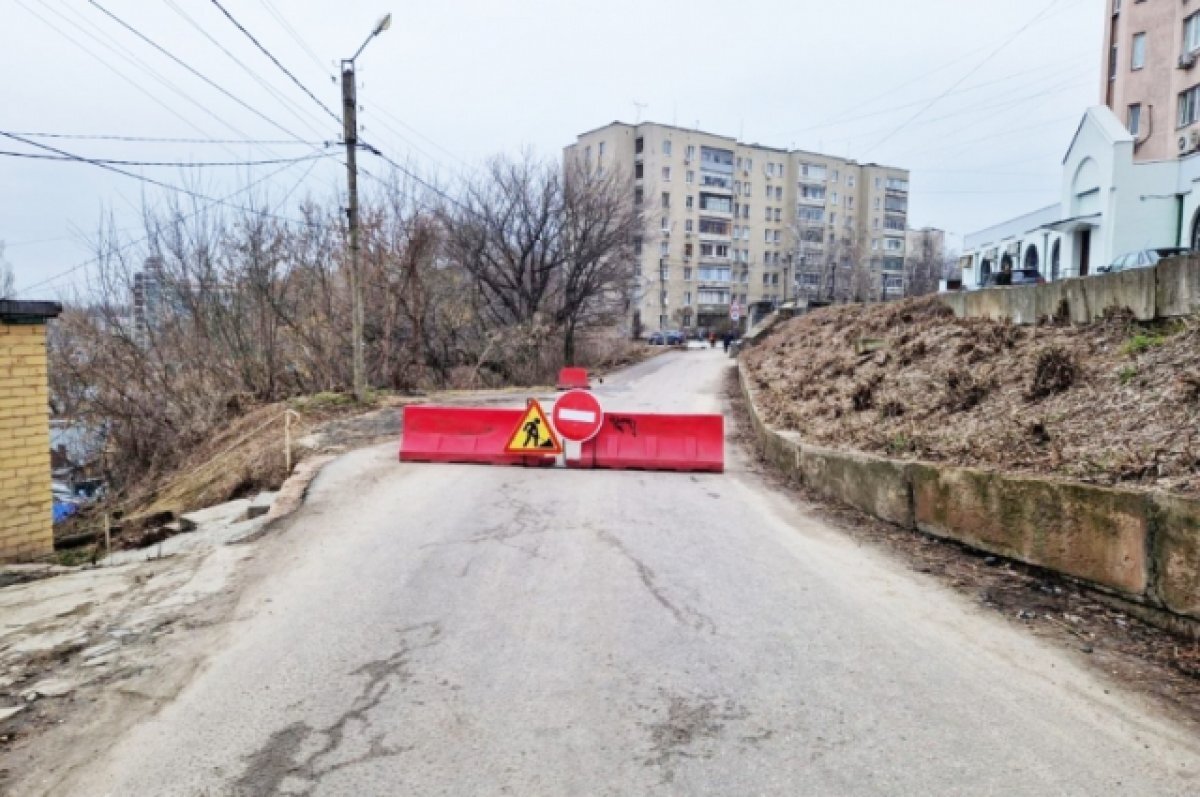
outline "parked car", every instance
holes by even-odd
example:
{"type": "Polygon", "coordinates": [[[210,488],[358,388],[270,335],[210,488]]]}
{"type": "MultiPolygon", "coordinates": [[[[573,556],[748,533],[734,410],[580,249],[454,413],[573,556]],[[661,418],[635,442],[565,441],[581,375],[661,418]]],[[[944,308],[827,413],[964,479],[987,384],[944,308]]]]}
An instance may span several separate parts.
{"type": "Polygon", "coordinates": [[[1128,270],[1153,267],[1161,260],[1168,257],[1192,254],[1191,250],[1178,247],[1166,247],[1140,250],[1124,254],[1116,259],[1111,263],[1098,269],[1098,273],[1115,273],[1128,270]]]}
{"type": "Polygon", "coordinates": [[[668,346],[682,345],[685,340],[684,334],[680,331],[672,330],[670,331],[660,331],[652,333],[647,339],[648,345],[670,345],[668,346]]]}
{"type": "Polygon", "coordinates": [[[1021,268],[1010,271],[994,271],[985,276],[981,288],[1016,286],[1044,284],[1045,280],[1037,269],[1021,268]]]}

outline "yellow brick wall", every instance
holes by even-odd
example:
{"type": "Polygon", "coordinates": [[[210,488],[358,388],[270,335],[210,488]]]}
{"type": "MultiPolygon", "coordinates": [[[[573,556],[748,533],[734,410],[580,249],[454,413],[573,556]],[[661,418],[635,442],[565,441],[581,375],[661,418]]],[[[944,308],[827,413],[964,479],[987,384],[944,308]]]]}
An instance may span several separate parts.
{"type": "Polygon", "coordinates": [[[44,325],[0,325],[0,562],[34,558],[52,552],[53,546],[50,482],[50,453],[47,367],[44,325]]]}

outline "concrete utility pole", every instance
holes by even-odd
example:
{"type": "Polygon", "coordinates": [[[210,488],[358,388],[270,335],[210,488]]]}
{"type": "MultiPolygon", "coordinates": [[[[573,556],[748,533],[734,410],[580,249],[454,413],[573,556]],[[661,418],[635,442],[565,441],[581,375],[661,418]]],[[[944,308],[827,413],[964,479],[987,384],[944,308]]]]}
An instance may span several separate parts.
{"type": "Polygon", "coordinates": [[[387,14],[377,24],[375,28],[351,58],[341,60],[344,138],[347,152],[348,203],[347,211],[350,255],[350,283],[352,310],[352,369],[353,393],[356,401],[364,402],[368,389],[365,372],[363,295],[360,263],[359,212],[356,156],[358,144],[357,134],[355,61],[372,39],[390,27],[391,15],[387,14]]]}

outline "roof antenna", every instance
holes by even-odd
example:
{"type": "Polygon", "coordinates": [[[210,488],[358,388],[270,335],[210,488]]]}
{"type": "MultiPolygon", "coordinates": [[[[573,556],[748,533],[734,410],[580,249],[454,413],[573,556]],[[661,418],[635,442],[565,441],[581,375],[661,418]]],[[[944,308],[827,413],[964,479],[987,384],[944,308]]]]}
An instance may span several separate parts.
{"type": "Polygon", "coordinates": [[[640,124],[642,112],[643,109],[647,107],[646,103],[639,102],[635,99],[632,103],[635,108],[635,124],[640,124]]]}

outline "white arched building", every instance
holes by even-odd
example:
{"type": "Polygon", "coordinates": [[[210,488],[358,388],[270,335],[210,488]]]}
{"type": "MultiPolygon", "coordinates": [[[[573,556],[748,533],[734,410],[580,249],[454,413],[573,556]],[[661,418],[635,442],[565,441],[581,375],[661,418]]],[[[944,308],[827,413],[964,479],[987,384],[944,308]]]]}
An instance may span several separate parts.
{"type": "Polygon", "coordinates": [[[1200,154],[1160,161],[1134,162],[1134,139],[1107,106],[1096,106],[1086,111],[1063,162],[1060,203],[965,236],[962,281],[966,288],[978,288],[986,275],[1004,265],[1037,267],[1047,281],[1092,274],[1121,255],[1139,249],[1178,246],[1200,248],[1200,154]]]}

